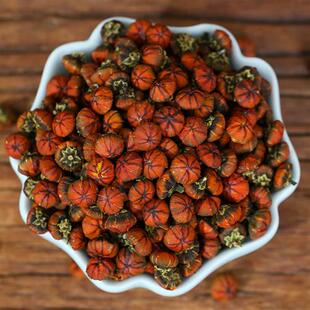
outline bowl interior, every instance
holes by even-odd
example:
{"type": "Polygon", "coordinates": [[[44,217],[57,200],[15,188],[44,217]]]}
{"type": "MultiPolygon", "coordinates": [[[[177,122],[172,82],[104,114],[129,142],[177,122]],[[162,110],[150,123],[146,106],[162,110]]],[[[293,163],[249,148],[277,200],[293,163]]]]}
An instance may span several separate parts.
{"type": "MultiPolygon", "coordinates": [[[[238,248],[224,250],[211,260],[205,261],[201,268],[193,275],[185,280],[176,290],[172,291],[167,290],[159,286],[152,277],[143,274],[120,282],[109,280],[99,281],[88,279],[95,285],[102,290],[115,293],[124,291],[134,288],[145,288],[164,296],[177,296],[186,293],[198,284],[216,269],[233,260],[256,250],[270,241],[277,231],[279,224],[279,217],[278,208],[279,204],[293,193],[297,186],[289,185],[287,188],[272,194],[272,205],[270,209],[272,216],[272,222],[266,234],[258,240],[246,242],[242,247],[238,248]]],[[[205,32],[213,33],[216,29],[223,29],[230,35],[232,42],[232,62],[235,69],[238,69],[244,66],[251,66],[256,67],[261,75],[270,82],[272,89],[271,97],[269,101],[272,107],[274,118],[282,120],[278,82],[274,71],[269,64],[258,58],[246,57],[242,55],[236,40],[228,30],[220,26],[212,24],[201,24],[189,27],[169,27],[174,33],[187,32],[195,36],[201,35],[205,32]]],[[[54,75],[65,73],[61,63],[61,60],[64,55],[76,52],[82,52],[87,54],[101,44],[100,30],[102,25],[109,20],[114,19],[120,20],[126,25],[132,22],[132,19],[121,17],[114,17],[103,21],[95,28],[88,40],[69,43],[58,47],[51,53],[45,65],[40,84],[34,101],[31,109],[39,108],[45,95],[45,91],[47,83],[54,75]]],[[[81,251],[75,251],[67,244],[61,240],[54,240],[49,233],[40,236],[59,247],[73,258],[86,275],[87,257],[85,253],[81,251]]],[[[290,156],[289,160],[293,166],[293,175],[294,181],[298,183],[300,179],[300,168],[298,158],[289,138],[285,130],[284,139],[288,144],[290,149],[290,156]]],[[[27,214],[31,206],[29,201],[21,190],[19,204],[21,216],[24,222],[26,222],[27,214]]],[[[10,158],[11,165],[23,185],[27,178],[18,172],[18,160],[10,158]]]]}

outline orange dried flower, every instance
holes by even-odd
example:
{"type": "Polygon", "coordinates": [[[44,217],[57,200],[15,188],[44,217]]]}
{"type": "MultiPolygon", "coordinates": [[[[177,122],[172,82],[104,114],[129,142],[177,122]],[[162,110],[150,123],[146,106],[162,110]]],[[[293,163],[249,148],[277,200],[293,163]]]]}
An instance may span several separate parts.
{"type": "Polygon", "coordinates": [[[57,185],[54,183],[46,181],[39,181],[34,187],[32,191],[32,195],[35,202],[40,206],[46,209],[54,207],[59,203],[59,199],[57,193],[57,185]]]}
{"type": "Polygon", "coordinates": [[[185,250],[186,250],[192,246],[195,240],[196,236],[195,230],[189,225],[183,224],[178,224],[169,228],[165,235],[164,239],[164,243],[167,248],[175,252],[181,252],[185,250]]]}
{"type": "Polygon", "coordinates": [[[21,133],[14,133],[6,137],[5,142],[5,147],[8,155],[16,159],[20,159],[23,155],[29,151],[30,147],[30,142],[27,137],[27,136],[21,133]]]}
{"type": "Polygon", "coordinates": [[[170,203],[169,207],[170,207],[171,214],[176,223],[186,223],[190,222],[194,214],[194,204],[191,198],[190,198],[185,194],[178,193],[174,193],[171,197],[170,199],[170,203]]]}
{"type": "Polygon", "coordinates": [[[213,299],[217,301],[227,301],[232,299],[236,297],[238,289],[238,285],[235,277],[230,273],[225,273],[215,276],[212,282],[211,289],[211,294],[213,299]]]}
{"type": "Polygon", "coordinates": [[[85,179],[83,180],[77,180],[70,184],[68,190],[68,198],[73,205],[77,205],[83,208],[85,208],[96,203],[98,188],[94,181],[90,179],[85,179]]]}
{"type": "Polygon", "coordinates": [[[162,151],[155,149],[156,150],[149,151],[144,153],[144,156],[143,160],[144,164],[143,173],[144,176],[149,179],[155,179],[161,177],[164,172],[167,167],[168,169],[168,161],[166,156],[162,151]]]}
{"type": "Polygon", "coordinates": [[[233,173],[231,176],[224,180],[224,187],[223,194],[226,199],[231,202],[239,202],[245,198],[249,193],[249,184],[247,180],[243,177],[237,173],[233,173]]]}
{"type": "Polygon", "coordinates": [[[106,259],[98,257],[94,258],[90,258],[90,259],[87,266],[86,272],[88,276],[92,279],[101,281],[110,277],[113,275],[115,269],[115,265],[111,259],[106,259]]]}
{"type": "Polygon", "coordinates": [[[201,171],[200,165],[197,159],[193,155],[184,153],[174,158],[171,164],[170,169],[171,172],[177,182],[186,185],[186,184],[190,184],[197,181],[199,179],[201,171]]]}
{"type": "Polygon", "coordinates": [[[117,157],[122,154],[122,153],[124,149],[124,142],[122,138],[118,135],[112,133],[108,133],[99,137],[96,141],[95,146],[95,152],[102,157],[108,158],[112,158],[117,157]]]}
{"type": "Polygon", "coordinates": [[[118,159],[116,163],[115,174],[118,181],[120,183],[128,182],[129,181],[134,180],[140,176],[142,172],[142,159],[138,153],[134,152],[127,152],[127,153],[123,155],[118,159]]]}
{"type": "Polygon", "coordinates": [[[188,117],[184,126],[182,130],[179,135],[180,140],[181,140],[184,145],[189,146],[195,147],[199,145],[204,142],[207,138],[208,134],[208,128],[201,118],[197,117],[188,117]]]}
{"type": "Polygon", "coordinates": [[[172,37],[172,33],[168,28],[167,26],[160,24],[156,24],[149,27],[148,28],[145,34],[147,43],[153,44],[157,44],[163,47],[163,48],[167,48],[169,45],[171,41],[172,37]]]}
{"type": "Polygon", "coordinates": [[[98,194],[97,205],[105,214],[109,214],[109,215],[117,213],[123,208],[126,199],[126,195],[121,191],[117,188],[112,186],[107,186],[100,190],[98,194]]]}
{"type": "Polygon", "coordinates": [[[134,204],[140,205],[142,206],[146,203],[153,199],[155,192],[155,188],[152,182],[148,180],[137,180],[130,188],[128,194],[128,199],[134,204]]]}
{"type": "Polygon", "coordinates": [[[164,136],[171,137],[177,136],[181,131],[183,128],[185,121],[185,120],[184,116],[182,112],[176,108],[171,106],[165,106],[155,112],[154,117],[153,119],[155,123],[157,123],[160,127],[164,136]]]}

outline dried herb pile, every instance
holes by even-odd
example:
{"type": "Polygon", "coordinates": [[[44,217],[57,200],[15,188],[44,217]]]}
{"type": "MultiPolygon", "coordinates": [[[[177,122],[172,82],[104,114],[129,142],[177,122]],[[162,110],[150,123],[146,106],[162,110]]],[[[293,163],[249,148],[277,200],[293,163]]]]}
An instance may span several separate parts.
{"type": "Polygon", "coordinates": [[[151,273],[160,285],[168,289],[175,289],[183,280],[197,271],[205,260],[212,259],[221,249],[239,247],[249,239],[257,239],[265,233],[271,221],[270,207],[272,203],[271,193],[288,185],[292,180],[288,144],[282,140],[284,128],[282,122],[273,119],[269,101],[271,85],[261,76],[256,68],[246,67],[236,70],[231,65],[231,39],[222,29],[196,38],[187,33],[174,34],[165,26],[140,19],[126,27],[119,21],[113,20],[104,24],[101,30],[102,44],[88,55],[74,53],[63,57],[63,65],[67,74],[54,76],[48,83],[42,107],[22,114],[17,121],[18,132],[8,136],[5,145],[9,156],[20,160],[19,171],[28,177],[23,191],[32,202],[28,217],[28,227],[37,234],[49,232],[56,239],[64,239],[73,249],[86,251],[89,258],[87,273],[90,278],[100,280],[108,279],[121,280],[143,273],[151,273]]]}

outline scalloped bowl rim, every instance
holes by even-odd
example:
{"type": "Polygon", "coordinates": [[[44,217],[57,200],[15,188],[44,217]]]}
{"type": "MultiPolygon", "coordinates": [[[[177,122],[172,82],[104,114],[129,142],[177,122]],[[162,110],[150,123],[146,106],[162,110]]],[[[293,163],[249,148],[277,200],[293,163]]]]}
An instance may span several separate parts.
{"type": "MultiPolygon", "coordinates": [[[[117,293],[129,290],[135,288],[144,288],[163,296],[179,296],[189,291],[196,286],[214,271],[225,264],[245,255],[255,251],[269,242],[275,234],[279,225],[279,214],[278,209],[279,205],[293,193],[297,187],[297,184],[295,186],[291,185],[280,191],[272,194],[272,205],[270,209],[272,216],[271,224],[265,235],[258,239],[253,241],[249,241],[239,248],[229,249],[221,251],[217,256],[208,261],[205,261],[201,268],[193,275],[185,280],[173,291],[167,290],[161,287],[151,276],[145,274],[139,275],[122,281],[104,280],[104,281],[92,280],[86,275],[87,258],[86,254],[81,251],[74,251],[67,243],[62,240],[54,240],[48,232],[39,236],[60,248],[70,256],[78,265],[82,270],[87,278],[96,286],[100,289],[107,292],[117,293]]],[[[272,92],[270,100],[275,120],[276,119],[282,120],[278,82],[275,72],[269,64],[261,59],[253,57],[247,57],[243,56],[236,40],[232,34],[226,29],[221,26],[213,24],[199,24],[194,26],[184,27],[168,27],[174,32],[188,32],[194,35],[202,34],[204,32],[212,32],[217,29],[221,29],[225,31],[230,35],[232,42],[232,62],[235,68],[239,68],[245,65],[253,66],[257,68],[261,75],[271,83],[272,88],[272,92]]],[[[88,52],[97,47],[101,43],[100,30],[104,23],[115,18],[126,24],[132,23],[134,19],[123,17],[113,17],[102,21],[93,31],[88,39],[84,41],[73,42],[62,45],[56,48],[49,56],[45,65],[39,87],[31,109],[39,108],[45,95],[46,84],[53,75],[64,72],[61,66],[61,59],[63,55],[75,52],[88,52]]],[[[289,160],[293,166],[293,177],[295,182],[299,183],[300,177],[300,167],[297,155],[289,138],[285,130],[284,139],[288,144],[290,149],[290,156],[289,160]]],[[[27,214],[30,207],[30,202],[21,190],[19,202],[19,207],[22,220],[26,223],[27,214]]],[[[13,169],[23,185],[27,178],[18,172],[18,160],[11,158],[9,159],[13,169]]]]}

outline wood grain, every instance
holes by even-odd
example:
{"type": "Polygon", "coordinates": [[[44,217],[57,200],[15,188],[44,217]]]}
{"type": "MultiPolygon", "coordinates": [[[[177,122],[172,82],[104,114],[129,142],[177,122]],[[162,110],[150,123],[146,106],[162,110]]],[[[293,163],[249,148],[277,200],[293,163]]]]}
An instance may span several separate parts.
{"type": "MultiPolygon", "coordinates": [[[[101,18],[69,19],[58,17],[47,17],[41,20],[24,19],[20,20],[5,20],[1,22],[0,33],[1,40],[0,43],[0,50],[12,52],[13,51],[48,51],[63,43],[78,40],[85,40],[90,34],[93,29],[107,15],[101,18]],[[32,33],[28,36],[24,35],[26,33],[32,33]],[[79,29],[78,34],[75,29],[79,29]]],[[[310,30],[310,24],[288,23],[263,23],[253,22],[249,23],[233,22],[229,22],[218,20],[214,20],[230,30],[233,34],[251,36],[255,42],[258,42],[257,49],[259,55],[288,55],[305,54],[310,52],[310,37],[307,35],[310,30]]],[[[191,18],[157,17],[152,20],[176,26],[181,25],[186,26],[206,22],[206,18],[191,18]]]]}
{"type": "Polygon", "coordinates": [[[47,16],[60,16],[70,18],[82,18],[112,16],[133,16],[139,18],[151,18],[155,16],[173,16],[181,18],[187,16],[198,16],[209,20],[214,19],[243,20],[291,22],[289,21],[306,22],[310,20],[310,5],[308,0],[287,1],[279,3],[277,0],[253,0],[250,2],[247,0],[239,0],[237,6],[235,1],[225,0],[218,1],[208,0],[203,1],[199,0],[192,0],[190,3],[186,0],[172,1],[174,0],[156,0],[158,1],[146,0],[142,1],[136,0],[125,0],[121,1],[107,0],[103,1],[93,0],[79,0],[81,1],[69,0],[64,1],[58,0],[51,1],[47,6],[43,1],[37,0],[29,0],[25,6],[23,0],[16,0],[12,1],[7,1],[2,3],[1,18],[10,20],[23,19],[29,16],[39,19],[43,19],[47,16]]]}
{"type": "Polygon", "coordinates": [[[144,290],[134,290],[118,295],[101,292],[87,281],[74,279],[68,273],[69,258],[55,247],[29,232],[22,222],[17,208],[20,184],[9,165],[3,146],[5,134],[15,129],[9,129],[0,133],[0,309],[71,309],[101,309],[106,308],[118,310],[189,309],[193,310],[212,309],[306,309],[310,303],[310,256],[310,210],[309,206],[310,188],[310,2],[306,0],[289,1],[265,0],[240,1],[222,0],[182,0],[176,1],[168,0],[146,1],[132,0],[69,0],[63,1],[11,0],[1,2],[0,19],[0,103],[11,104],[21,110],[26,110],[31,106],[44,64],[50,51],[59,45],[70,41],[85,40],[96,25],[105,17],[125,15],[140,18],[147,18],[172,25],[188,25],[204,22],[218,23],[228,28],[236,35],[250,36],[256,45],[259,54],[274,67],[279,78],[281,94],[282,111],[286,126],[301,161],[302,178],[297,192],[280,206],[280,228],[274,239],[262,249],[225,266],[220,270],[232,270],[237,276],[240,283],[240,291],[237,299],[227,304],[217,304],[210,297],[210,279],[204,281],[189,293],[177,298],[163,298],[144,290]]]}

